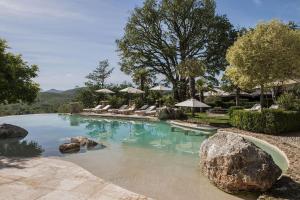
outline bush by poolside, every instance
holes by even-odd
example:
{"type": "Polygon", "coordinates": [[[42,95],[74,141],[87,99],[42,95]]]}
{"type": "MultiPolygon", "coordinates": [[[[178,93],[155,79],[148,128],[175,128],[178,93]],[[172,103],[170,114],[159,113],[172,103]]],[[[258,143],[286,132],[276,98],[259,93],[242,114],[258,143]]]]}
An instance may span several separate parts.
{"type": "Polygon", "coordinates": [[[300,112],[292,111],[288,111],[269,109],[264,109],[260,112],[256,111],[238,110],[233,110],[230,116],[230,121],[231,125],[240,129],[254,132],[258,132],[274,134],[290,132],[295,131],[300,131],[300,112]]]}
{"type": "Polygon", "coordinates": [[[161,109],[158,114],[158,118],[161,120],[165,120],[178,119],[182,120],[187,119],[187,115],[185,115],[183,111],[179,109],[170,108],[166,107],[166,108],[161,109]]]}
{"type": "Polygon", "coordinates": [[[231,106],[228,111],[229,118],[231,116],[234,110],[241,110],[245,108],[246,107],[240,106],[231,106]]]}
{"type": "Polygon", "coordinates": [[[78,113],[82,112],[83,108],[83,105],[81,103],[77,102],[72,102],[67,104],[63,104],[58,108],[58,112],[61,113],[78,113]]]}

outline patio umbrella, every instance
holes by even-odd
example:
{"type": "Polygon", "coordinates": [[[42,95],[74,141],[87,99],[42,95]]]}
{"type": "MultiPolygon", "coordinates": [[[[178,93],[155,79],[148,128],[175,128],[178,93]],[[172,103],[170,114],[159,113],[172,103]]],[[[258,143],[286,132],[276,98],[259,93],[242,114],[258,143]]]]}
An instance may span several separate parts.
{"type": "MultiPolygon", "coordinates": [[[[132,94],[142,94],[146,92],[143,91],[132,87],[129,87],[125,88],[119,91],[122,92],[132,94]]],[[[130,103],[130,98],[129,100],[129,105],[130,103]]]]}
{"type": "Polygon", "coordinates": [[[150,89],[150,90],[154,91],[158,91],[162,92],[166,91],[170,91],[173,89],[163,86],[164,85],[160,85],[156,86],[150,89]]]}
{"type": "Polygon", "coordinates": [[[192,98],[193,99],[189,99],[185,101],[175,104],[175,106],[182,107],[188,107],[192,108],[192,115],[194,116],[194,110],[193,108],[209,108],[210,106],[202,102],[192,98]]]}
{"type": "Polygon", "coordinates": [[[202,102],[195,99],[188,99],[188,100],[175,104],[175,106],[182,107],[200,108],[209,108],[210,106],[202,102]]]}
{"type": "Polygon", "coordinates": [[[98,93],[110,94],[114,94],[114,92],[108,89],[101,89],[94,91],[98,93]]]}
{"type": "MultiPolygon", "coordinates": [[[[114,94],[114,92],[108,89],[101,89],[94,91],[98,93],[109,94],[114,94]]],[[[102,104],[105,104],[109,101],[101,101],[102,104]]]]}
{"type": "MultiPolygon", "coordinates": [[[[161,96],[163,93],[163,92],[167,92],[172,91],[172,89],[164,86],[163,85],[160,85],[156,86],[150,89],[151,91],[155,91],[160,92],[161,96]]],[[[161,105],[161,98],[160,100],[160,107],[161,105]]]]}
{"type": "Polygon", "coordinates": [[[124,92],[132,94],[141,94],[146,92],[143,91],[132,87],[128,87],[126,88],[125,88],[121,90],[120,91],[120,92],[124,92]]]}

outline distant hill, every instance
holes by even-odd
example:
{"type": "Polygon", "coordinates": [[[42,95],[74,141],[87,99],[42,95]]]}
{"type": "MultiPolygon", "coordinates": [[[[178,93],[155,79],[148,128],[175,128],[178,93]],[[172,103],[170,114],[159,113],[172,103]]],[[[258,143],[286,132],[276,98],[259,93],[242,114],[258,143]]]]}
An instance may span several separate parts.
{"type": "Polygon", "coordinates": [[[36,100],[33,104],[27,105],[29,104],[17,103],[19,104],[0,105],[0,116],[3,115],[14,115],[21,114],[42,113],[54,113],[58,111],[59,106],[64,105],[62,104],[68,103],[75,100],[76,94],[78,90],[83,89],[81,88],[77,88],[68,90],[64,91],[61,91],[53,89],[46,91],[40,92],[36,100]]]}
{"type": "Polygon", "coordinates": [[[52,93],[63,93],[64,91],[54,89],[50,89],[50,90],[43,91],[43,92],[52,93]]]}

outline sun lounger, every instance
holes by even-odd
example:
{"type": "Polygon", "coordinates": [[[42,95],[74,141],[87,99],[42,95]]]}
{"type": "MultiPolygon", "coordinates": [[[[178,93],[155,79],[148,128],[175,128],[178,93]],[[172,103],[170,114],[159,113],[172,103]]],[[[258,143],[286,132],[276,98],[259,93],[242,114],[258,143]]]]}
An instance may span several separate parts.
{"type": "Polygon", "coordinates": [[[129,114],[133,112],[135,110],[136,106],[134,105],[133,105],[127,109],[121,109],[117,111],[119,114],[129,114]]]}
{"type": "Polygon", "coordinates": [[[90,112],[95,110],[100,109],[104,107],[104,105],[97,105],[96,107],[92,108],[83,109],[83,111],[90,112]]]}
{"type": "Polygon", "coordinates": [[[151,114],[148,112],[155,110],[156,108],[156,106],[149,106],[151,107],[146,108],[148,109],[135,111],[135,114],[141,115],[145,115],[146,113],[151,114]]]}
{"type": "Polygon", "coordinates": [[[120,110],[123,110],[127,108],[129,106],[127,105],[123,105],[118,109],[109,109],[108,112],[115,113],[116,113],[120,110]]]}
{"type": "Polygon", "coordinates": [[[145,114],[143,115],[150,116],[155,116],[157,114],[157,110],[156,109],[154,110],[145,112],[145,114]]]}
{"type": "Polygon", "coordinates": [[[95,110],[97,113],[100,113],[108,111],[108,109],[112,106],[110,105],[106,105],[104,108],[95,110]]]}
{"type": "Polygon", "coordinates": [[[279,105],[275,104],[272,105],[268,108],[273,109],[279,109],[279,105]]]}
{"type": "Polygon", "coordinates": [[[247,110],[253,111],[257,111],[261,110],[261,105],[259,104],[255,104],[252,108],[248,109],[244,109],[247,110]]]}
{"type": "Polygon", "coordinates": [[[137,110],[145,110],[150,106],[146,104],[147,105],[144,105],[137,110]]]}

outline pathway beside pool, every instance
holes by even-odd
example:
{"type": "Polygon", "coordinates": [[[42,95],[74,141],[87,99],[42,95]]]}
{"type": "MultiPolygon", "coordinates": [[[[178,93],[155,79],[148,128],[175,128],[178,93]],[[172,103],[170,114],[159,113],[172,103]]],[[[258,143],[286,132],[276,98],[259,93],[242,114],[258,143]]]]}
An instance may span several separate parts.
{"type": "Polygon", "coordinates": [[[31,158],[25,159],[13,158],[15,159],[0,157],[0,199],[19,200],[48,200],[46,199],[53,200],[62,199],[66,200],[70,199],[75,200],[93,199],[110,200],[150,200],[149,198],[129,191],[113,184],[108,183],[97,177],[80,167],[72,163],[53,158],[31,158]]]}

